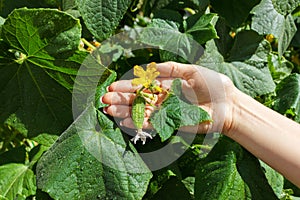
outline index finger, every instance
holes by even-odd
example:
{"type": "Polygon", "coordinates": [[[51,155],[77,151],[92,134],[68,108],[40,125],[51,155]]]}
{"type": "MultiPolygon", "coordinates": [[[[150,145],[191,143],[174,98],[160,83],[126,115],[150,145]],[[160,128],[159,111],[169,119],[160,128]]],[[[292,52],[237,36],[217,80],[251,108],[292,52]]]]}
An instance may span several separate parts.
{"type": "Polygon", "coordinates": [[[159,77],[167,77],[178,78],[189,79],[190,76],[197,71],[197,69],[195,65],[188,64],[184,64],[173,62],[167,62],[163,63],[159,63],[156,65],[157,69],[160,73],[159,77]]]}
{"type": "Polygon", "coordinates": [[[143,86],[132,86],[131,82],[133,81],[131,80],[120,80],[115,82],[114,82],[109,86],[107,90],[109,91],[107,92],[128,92],[133,93],[137,90],[143,86]]]}

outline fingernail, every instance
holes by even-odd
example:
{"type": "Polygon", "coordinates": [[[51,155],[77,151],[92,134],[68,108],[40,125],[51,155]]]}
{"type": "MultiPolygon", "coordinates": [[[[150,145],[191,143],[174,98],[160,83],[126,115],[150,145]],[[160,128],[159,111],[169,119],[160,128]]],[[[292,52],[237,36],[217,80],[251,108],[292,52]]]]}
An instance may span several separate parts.
{"type": "Polygon", "coordinates": [[[120,126],[123,126],[124,125],[123,121],[120,121],[120,126]]]}
{"type": "Polygon", "coordinates": [[[107,114],[107,111],[108,107],[104,107],[103,109],[103,113],[107,114]]]}
{"type": "Polygon", "coordinates": [[[106,89],[107,92],[109,92],[109,87],[111,86],[107,86],[106,89]]]}
{"type": "Polygon", "coordinates": [[[103,104],[104,104],[103,101],[103,99],[104,95],[100,97],[99,101],[103,104]]]}

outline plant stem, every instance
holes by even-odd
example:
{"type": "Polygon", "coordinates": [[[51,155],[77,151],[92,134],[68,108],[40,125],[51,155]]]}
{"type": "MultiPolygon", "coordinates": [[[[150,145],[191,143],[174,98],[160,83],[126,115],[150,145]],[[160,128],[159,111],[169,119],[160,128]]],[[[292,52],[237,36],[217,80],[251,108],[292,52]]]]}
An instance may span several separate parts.
{"type": "Polygon", "coordinates": [[[97,49],[96,47],[89,42],[84,38],[81,38],[82,42],[87,46],[91,48],[93,51],[97,49]]]}

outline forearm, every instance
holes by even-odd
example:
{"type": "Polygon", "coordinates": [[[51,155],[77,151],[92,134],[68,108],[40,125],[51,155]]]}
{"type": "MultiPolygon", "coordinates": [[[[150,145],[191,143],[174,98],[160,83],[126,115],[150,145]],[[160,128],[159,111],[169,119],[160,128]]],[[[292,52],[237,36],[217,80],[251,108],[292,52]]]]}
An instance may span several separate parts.
{"type": "Polygon", "coordinates": [[[232,106],[232,123],[230,128],[225,134],[234,140],[239,143],[256,156],[284,175],[287,178],[299,187],[300,187],[300,125],[297,123],[281,115],[259,103],[250,97],[239,91],[236,91],[232,106]]]}

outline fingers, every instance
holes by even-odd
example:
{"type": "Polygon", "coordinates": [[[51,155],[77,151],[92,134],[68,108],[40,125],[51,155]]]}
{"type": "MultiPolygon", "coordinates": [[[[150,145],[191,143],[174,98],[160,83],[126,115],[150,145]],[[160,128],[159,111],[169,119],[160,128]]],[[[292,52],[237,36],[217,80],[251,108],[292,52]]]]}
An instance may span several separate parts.
{"type": "MultiPolygon", "coordinates": [[[[125,105],[110,105],[110,106],[103,108],[103,112],[110,115],[114,117],[121,118],[126,118],[131,117],[131,106],[125,105]]],[[[146,119],[150,119],[149,118],[154,110],[155,109],[151,106],[146,105],[145,111],[144,115],[146,119]]]]}
{"type": "Polygon", "coordinates": [[[196,66],[189,64],[182,64],[174,62],[166,62],[164,63],[160,63],[156,65],[157,67],[157,69],[160,73],[159,77],[165,77],[182,78],[188,80],[191,75],[192,74],[196,72],[197,72],[197,70],[196,66]]]}
{"type": "Polygon", "coordinates": [[[136,96],[134,93],[122,92],[108,92],[101,98],[101,102],[106,104],[113,105],[131,105],[136,96]]]}
{"type": "Polygon", "coordinates": [[[108,91],[111,92],[111,91],[118,92],[127,92],[132,93],[139,89],[140,88],[142,87],[140,86],[132,86],[131,81],[133,80],[120,80],[122,81],[117,81],[113,83],[108,87],[108,91]]]}

